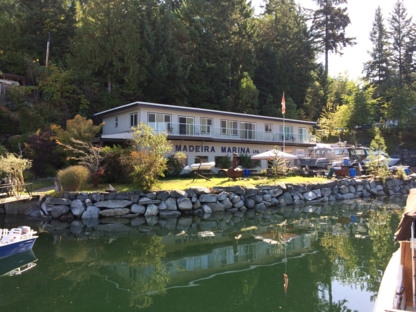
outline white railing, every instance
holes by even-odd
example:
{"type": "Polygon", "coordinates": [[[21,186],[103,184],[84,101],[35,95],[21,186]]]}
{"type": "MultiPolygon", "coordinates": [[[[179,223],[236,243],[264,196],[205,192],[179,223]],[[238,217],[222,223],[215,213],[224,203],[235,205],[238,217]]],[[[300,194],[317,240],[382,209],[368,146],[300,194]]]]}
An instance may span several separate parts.
{"type": "Polygon", "coordinates": [[[162,122],[152,122],[147,124],[158,132],[166,132],[170,135],[181,136],[205,137],[222,139],[243,140],[278,142],[284,142],[282,141],[297,143],[316,143],[316,139],[315,135],[303,134],[286,133],[284,137],[284,132],[267,132],[256,130],[250,130],[234,128],[215,128],[211,126],[193,124],[162,122]]]}

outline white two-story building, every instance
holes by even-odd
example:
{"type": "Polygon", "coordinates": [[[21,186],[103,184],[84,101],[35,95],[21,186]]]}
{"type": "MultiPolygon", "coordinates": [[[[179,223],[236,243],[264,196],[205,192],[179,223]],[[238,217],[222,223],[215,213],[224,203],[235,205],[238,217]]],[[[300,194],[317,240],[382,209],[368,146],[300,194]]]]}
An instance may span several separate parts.
{"type": "MultiPolygon", "coordinates": [[[[300,157],[308,155],[308,148],[315,145],[316,141],[315,136],[311,135],[310,131],[316,122],[287,119],[214,110],[141,102],[134,102],[94,114],[105,123],[102,130],[101,143],[105,145],[115,143],[119,144],[131,138],[130,132],[132,127],[136,126],[140,123],[144,123],[150,126],[157,132],[166,131],[168,140],[172,143],[172,154],[183,151],[187,156],[187,164],[217,161],[219,157],[227,156],[231,158],[234,153],[252,155],[268,151],[277,146],[284,151],[300,157]]],[[[261,160],[260,168],[267,168],[267,160],[261,160]]]]}

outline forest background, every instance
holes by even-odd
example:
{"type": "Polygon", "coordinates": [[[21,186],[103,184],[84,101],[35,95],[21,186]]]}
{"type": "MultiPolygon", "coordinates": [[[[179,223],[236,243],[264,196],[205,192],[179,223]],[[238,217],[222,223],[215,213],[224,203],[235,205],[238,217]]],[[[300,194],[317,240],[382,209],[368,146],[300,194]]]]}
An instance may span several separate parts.
{"type": "Polygon", "coordinates": [[[12,74],[26,77],[21,87],[8,88],[7,94],[0,96],[0,143],[10,151],[24,153],[29,156],[39,150],[39,144],[53,137],[51,126],[66,127],[67,121],[79,115],[92,119],[94,113],[135,101],[141,101],[282,117],[280,104],[284,91],[286,100],[286,118],[319,121],[315,131],[319,140],[330,142],[341,140],[353,143],[369,143],[372,135],[371,129],[380,128],[388,147],[415,143],[416,113],[416,28],[402,1],[397,1],[392,12],[375,11],[373,26],[367,30],[372,46],[360,80],[351,80],[348,76],[328,77],[328,53],[342,53],[343,47],[355,45],[354,38],[348,37],[348,0],[314,0],[318,7],[313,10],[299,6],[292,0],[267,0],[262,14],[256,16],[251,3],[244,0],[84,0],[1,0],[0,8],[0,75],[12,74]],[[318,63],[323,55],[324,63],[318,63]]]}

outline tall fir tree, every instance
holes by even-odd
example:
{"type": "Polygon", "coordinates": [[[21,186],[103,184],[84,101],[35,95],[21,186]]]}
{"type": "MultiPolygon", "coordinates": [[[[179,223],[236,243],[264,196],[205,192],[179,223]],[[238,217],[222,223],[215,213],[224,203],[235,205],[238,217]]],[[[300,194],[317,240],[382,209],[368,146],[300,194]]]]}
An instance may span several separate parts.
{"type": "Polygon", "coordinates": [[[387,87],[387,81],[392,77],[392,71],[390,62],[391,56],[391,46],[389,40],[389,34],[385,28],[384,21],[380,7],[378,7],[375,12],[375,16],[371,32],[369,37],[373,46],[371,51],[368,51],[372,59],[365,63],[363,72],[364,71],[366,78],[370,84],[374,86],[374,92],[373,97],[376,101],[374,104],[374,120],[379,121],[383,115],[383,107],[385,106],[384,97],[384,93],[387,87]]]}
{"type": "Polygon", "coordinates": [[[390,50],[389,35],[385,27],[384,23],[384,19],[380,7],[376,9],[373,25],[370,34],[369,38],[373,46],[371,51],[368,51],[372,59],[366,63],[364,67],[364,71],[366,76],[370,83],[380,86],[384,82],[390,77],[390,60],[391,54],[390,50]]]}
{"type": "Polygon", "coordinates": [[[146,71],[145,66],[149,60],[148,53],[144,50],[140,33],[140,17],[142,13],[140,3],[135,0],[120,1],[116,0],[97,0],[83,4],[80,25],[72,42],[72,50],[71,65],[79,71],[90,74],[91,79],[99,81],[106,81],[107,92],[120,95],[118,101],[109,105],[113,106],[140,98],[146,77],[146,71]]]}
{"type": "Polygon", "coordinates": [[[17,46],[21,49],[25,51],[32,61],[37,62],[41,65],[45,65],[47,49],[47,42],[50,41],[48,60],[56,64],[62,63],[70,49],[69,44],[74,35],[76,24],[75,16],[76,12],[76,5],[75,0],[60,1],[50,0],[38,1],[24,0],[20,0],[16,8],[16,19],[18,20],[21,36],[16,39],[17,46]]]}
{"type": "Polygon", "coordinates": [[[313,47],[312,37],[309,33],[304,15],[298,10],[293,0],[278,1],[274,0],[266,1],[265,15],[258,21],[259,35],[259,42],[256,49],[257,66],[254,78],[255,83],[260,92],[259,97],[260,100],[259,107],[262,114],[274,116],[281,116],[280,109],[275,109],[268,104],[271,99],[275,101],[275,105],[279,105],[283,92],[285,92],[287,98],[291,98],[296,106],[295,111],[304,105],[307,91],[312,82],[312,72],[315,67],[315,51],[313,47]]]}
{"type": "Polygon", "coordinates": [[[186,45],[186,63],[190,68],[188,89],[190,106],[236,111],[236,98],[240,82],[245,71],[251,76],[254,70],[254,61],[255,27],[253,17],[254,11],[245,0],[233,0],[229,1],[219,0],[185,0],[179,11],[181,21],[188,29],[188,41],[186,45]]]}
{"type": "Polygon", "coordinates": [[[318,5],[318,9],[314,11],[312,25],[312,29],[320,49],[325,54],[325,64],[324,64],[326,73],[328,73],[328,57],[330,51],[336,54],[342,54],[341,50],[345,47],[355,45],[355,37],[346,37],[346,28],[351,22],[347,10],[347,0],[313,0],[318,5]]]}
{"type": "Polygon", "coordinates": [[[407,17],[407,10],[404,5],[403,0],[397,0],[394,7],[393,11],[388,19],[390,28],[390,34],[392,41],[392,57],[391,59],[393,67],[396,71],[400,86],[403,86],[405,80],[409,81],[409,78],[413,61],[413,57],[405,54],[413,51],[413,45],[414,41],[412,40],[415,30],[412,21],[412,17],[407,17]]]}
{"type": "Polygon", "coordinates": [[[146,5],[144,11],[144,15],[141,21],[141,35],[143,39],[143,47],[149,57],[149,62],[144,65],[147,73],[146,86],[143,91],[143,100],[153,102],[187,106],[188,104],[187,98],[188,92],[187,88],[188,74],[188,69],[184,63],[184,58],[183,47],[186,41],[186,35],[183,26],[168,5],[160,5],[158,0],[146,0],[146,5]]]}

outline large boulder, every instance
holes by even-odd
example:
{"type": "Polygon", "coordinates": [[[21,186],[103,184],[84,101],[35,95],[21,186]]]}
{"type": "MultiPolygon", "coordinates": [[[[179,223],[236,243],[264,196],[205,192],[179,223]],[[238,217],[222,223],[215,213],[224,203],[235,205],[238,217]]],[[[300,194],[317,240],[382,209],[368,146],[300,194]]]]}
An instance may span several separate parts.
{"type": "Polygon", "coordinates": [[[121,208],[123,209],[108,209],[100,211],[99,215],[106,217],[122,216],[127,214],[131,212],[130,209],[126,208],[121,208]]]}
{"type": "Polygon", "coordinates": [[[97,219],[99,218],[99,214],[100,210],[98,207],[94,206],[89,206],[84,212],[82,215],[82,219],[97,219]]]}
{"type": "Polygon", "coordinates": [[[110,209],[124,208],[128,207],[132,205],[132,202],[129,200],[119,200],[115,199],[113,200],[108,200],[96,202],[94,205],[95,206],[99,208],[110,209]]]}
{"type": "Polygon", "coordinates": [[[51,216],[56,219],[69,212],[70,208],[68,206],[64,205],[56,205],[52,207],[50,211],[51,216]]]}
{"type": "MultiPolygon", "coordinates": [[[[70,207],[71,211],[75,216],[79,217],[82,215],[86,208],[85,204],[80,200],[79,199],[75,199],[75,200],[71,202],[70,207]]],[[[89,205],[90,206],[93,204],[89,205]]]]}

